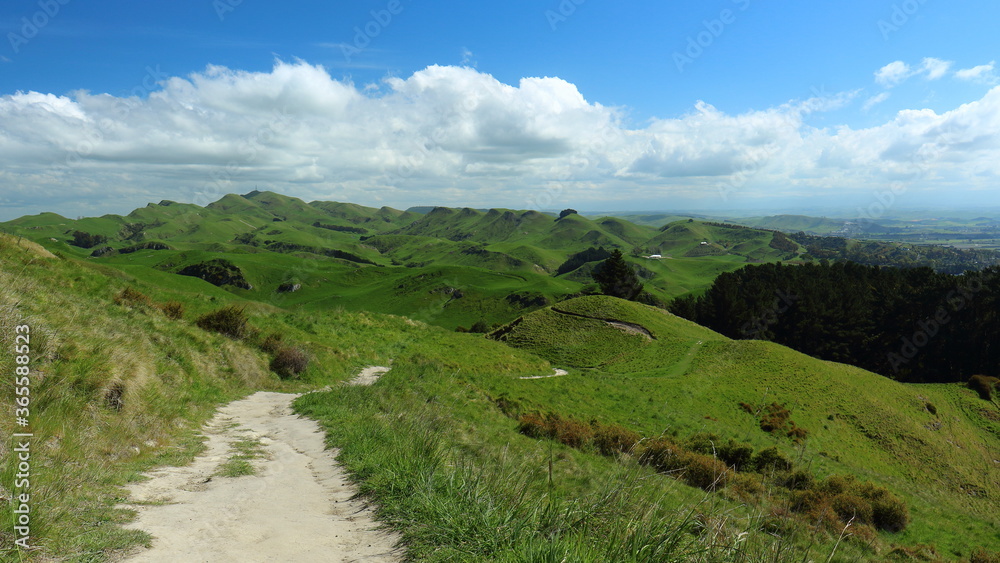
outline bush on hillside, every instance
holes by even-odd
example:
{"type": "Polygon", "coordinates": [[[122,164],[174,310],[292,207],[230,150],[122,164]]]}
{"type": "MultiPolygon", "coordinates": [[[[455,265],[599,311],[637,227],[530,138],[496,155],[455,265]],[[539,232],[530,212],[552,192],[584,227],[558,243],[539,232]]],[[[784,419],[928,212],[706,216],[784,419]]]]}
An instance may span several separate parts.
{"type": "Polygon", "coordinates": [[[170,319],[173,320],[180,320],[183,316],[184,310],[184,306],[182,303],[175,301],[169,301],[156,306],[170,319]]]}
{"type": "Polygon", "coordinates": [[[603,424],[594,424],[595,428],[594,435],[594,443],[602,455],[611,456],[620,453],[630,453],[637,443],[640,441],[641,437],[638,433],[616,424],[607,425],[603,424]]]}
{"type": "Polygon", "coordinates": [[[679,471],[684,468],[683,457],[686,451],[672,441],[662,438],[655,438],[644,443],[638,460],[641,465],[648,465],[660,472],[667,473],[679,471]]]}
{"type": "Polygon", "coordinates": [[[983,375],[974,375],[968,380],[967,387],[977,392],[981,399],[988,401],[992,400],[994,388],[1000,386],[1000,379],[983,375]]]}
{"type": "Polygon", "coordinates": [[[243,307],[232,306],[228,306],[216,311],[205,314],[197,319],[196,325],[206,331],[215,332],[237,339],[244,338],[248,332],[248,317],[243,307]]]}
{"type": "Polygon", "coordinates": [[[792,462],[780,452],[777,448],[772,446],[756,453],[753,457],[750,464],[756,471],[761,473],[790,471],[793,466],[792,462]]]}
{"type": "Polygon", "coordinates": [[[468,332],[473,333],[478,333],[482,334],[490,331],[490,327],[485,320],[480,319],[480,320],[475,322],[468,330],[468,332]]]}
{"type": "Polygon", "coordinates": [[[283,334],[276,332],[270,332],[260,344],[260,349],[269,354],[276,354],[282,346],[283,340],[283,334]]]}
{"type": "Polygon", "coordinates": [[[751,467],[754,452],[752,447],[748,444],[729,439],[727,442],[719,447],[717,453],[718,458],[737,471],[745,471],[751,467]]]}
{"type": "Polygon", "coordinates": [[[686,484],[708,491],[713,491],[725,487],[730,476],[730,471],[726,464],[715,458],[707,455],[688,452],[682,459],[685,467],[682,477],[686,484]]]}
{"type": "Polygon", "coordinates": [[[834,528],[841,527],[849,522],[870,525],[880,530],[891,532],[898,532],[904,529],[909,522],[909,512],[905,503],[886,489],[869,482],[862,482],[850,475],[834,475],[804,490],[793,491],[791,499],[791,510],[808,514],[813,521],[828,520],[831,512],[836,515],[836,520],[829,524],[834,528]]]}
{"type": "Polygon", "coordinates": [[[296,378],[307,369],[309,363],[309,359],[305,352],[297,347],[287,346],[279,349],[270,364],[270,369],[279,375],[280,379],[289,379],[296,378]]]}
{"type": "Polygon", "coordinates": [[[114,297],[114,301],[117,305],[135,307],[148,307],[152,306],[151,298],[129,286],[122,290],[114,297]]]}
{"type": "Polygon", "coordinates": [[[521,415],[518,419],[518,431],[526,436],[538,439],[550,437],[547,425],[543,416],[536,413],[527,413],[521,415]]]}

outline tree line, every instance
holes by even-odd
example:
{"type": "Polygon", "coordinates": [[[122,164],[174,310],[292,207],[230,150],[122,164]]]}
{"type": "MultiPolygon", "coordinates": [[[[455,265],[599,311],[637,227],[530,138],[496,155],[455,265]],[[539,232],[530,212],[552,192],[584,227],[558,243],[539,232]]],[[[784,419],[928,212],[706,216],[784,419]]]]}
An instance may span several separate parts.
{"type": "Polygon", "coordinates": [[[822,359],[851,364],[906,382],[962,382],[977,374],[997,376],[1000,364],[1000,265],[956,275],[936,272],[930,268],[898,269],[822,260],[819,264],[792,266],[777,264],[750,265],[734,272],[721,274],[704,296],[679,298],[671,302],[670,311],[733,338],[770,340],[822,359]]]}

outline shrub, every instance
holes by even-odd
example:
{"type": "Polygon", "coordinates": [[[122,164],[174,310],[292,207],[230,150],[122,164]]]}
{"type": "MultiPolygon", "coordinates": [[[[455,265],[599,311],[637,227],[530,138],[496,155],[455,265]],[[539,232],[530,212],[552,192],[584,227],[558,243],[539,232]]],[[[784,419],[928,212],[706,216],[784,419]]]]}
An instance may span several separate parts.
{"type": "Polygon", "coordinates": [[[197,319],[196,325],[206,331],[215,332],[237,339],[242,338],[247,334],[247,327],[248,317],[243,307],[232,306],[228,306],[216,311],[203,315],[197,319]]]}
{"type": "Polygon", "coordinates": [[[974,375],[968,380],[967,387],[977,392],[981,399],[988,401],[992,400],[993,389],[1000,384],[1000,379],[994,377],[990,377],[982,375],[974,375]]]}
{"type": "Polygon", "coordinates": [[[904,529],[909,523],[909,515],[908,508],[904,502],[893,494],[889,493],[884,497],[872,500],[873,524],[878,529],[893,532],[898,532],[904,529]]]}
{"type": "Polygon", "coordinates": [[[114,301],[117,305],[124,306],[145,306],[147,307],[152,306],[152,302],[148,296],[128,286],[122,290],[114,297],[114,301]]]}
{"type": "Polygon", "coordinates": [[[699,453],[709,455],[716,455],[717,451],[717,445],[721,440],[719,436],[713,433],[701,432],[693,435],[686,440],[684,445],[688,450],[699,453]]]}
{"type": "Polygon", "coordinates": [[[157,306],[169,319],[178,320],[183,317],[184,310],[184,306],[182,303],[175,301],[170,301],[157,306]]]}
{"type": "Polygon", "coordinates": [[[790,471],[793,466],[792,462],[787,458],[776,448],[772,446],[756,453],[753,457],[750,465],[757,471],[761,473],[771,471],[790,471]]]}
{"type": "Polygon", "coordinates": [[[468,332],[473,333],[485,333],[490,331],[490,327],[485,320],[479,320],[474,323],[468,330],[468,332]]]}
{"type": "Polygon", "coordinates": [[[855,494],[843,493],[833,497],[830,504],[843,523],[854,521],[863,524],[871,524],[873,521],[873,508],[871,503],[867,500],[855,494]]]}
{"type": "Polygon", "coordinates": [[[790,417],[791,412],[781,405],[773,403],[766,408],[764,413],[762,413],[760,421],[760,428],[767,432],[773,432],[783,430],[790,417]]]}
{"type": "Polygon", "coordinates": [[[791,428],[787,431],[786,435],[791,438],[797,443],[799,443],[807,437],[808,433],[805,429],[798,427],[793,424],[791,428]]]}
{"type": "Polygon", "coordinates": [[[759,498],[765,492],[765,488],[759,477],[750,474],[736,473],[731,473],[728,479],[728,490],[732,492],[734,497],[741,502],[752,502],[759,498]]]}
{"type": "Polygon", "coordinates": [[[713,491],[726,485],[729,475],[729,470],[726,464],[715,458],[704,454],[685,452],[681,457],[681,461],[684,466],[683,479],[689,485],[697,487],[707,491],[713,491]]]}
{"type": "Polygon", "coordinates": [[[796,470],[791,472],[783,479],[782,484],[785,487],[791,490],[805,490],[813,487],[815,482],[812,474],[805,470],[796,470]]]}
{"type": "Polygon", "coordinates": [[[260,345],[261,350],[270,354],[275,354],[282,347],[283,339],[283,334],[276,332],[272,332],[266,336],[260,345]]]}
{"type": "Polygon", "coordinates": [[[563,418],[556,415],[550,415],[547,422],[551,427],[551,435],[562,444],[576,448],[580,448],[592,441],[594,437],[594,433],[590,425],[576,420],[563,418]]]}
{"type": "Polygon", "coordinates": [[[717,453],[718,457],[728,465],[732,467],[737,471],[743,471],[751,467],[754,452],[752,447],[748,444],[744,443],[740,443],[730,439],[727,443],[719,447],[717,453]]]}
{"type": "Polygon", "coordinates": [[[686,452],[672,441],[662,438],[656,438],[648,441],[644,443],[639,458],[639,463],[653,467],[657,471],[666,473],[676,471],[684,467],[682,457],[686,452]]]}
{"type": "Polygon", "coordinates": [[[297,347],[288,346],[280,348],[270,364],[271,370],[278,374],[280,378],[285,379],[295,378],[308,368],[309,359],[305,352],[297,347]]]}
{"type": "Polygon", "coordinates": [[[540,414],[534,413],[527,413],[521,415],[518,420],[518,431],[526,436],[537,439],[550,437],[545,419],[540,414]]]}
{"type": "Polygon", "coordinates": [[[610,456],[619,453],[630,453],[641,438],[638,433],[618,425],[596,425],[594,436],[594,443],[602,455],[610,456]]]}

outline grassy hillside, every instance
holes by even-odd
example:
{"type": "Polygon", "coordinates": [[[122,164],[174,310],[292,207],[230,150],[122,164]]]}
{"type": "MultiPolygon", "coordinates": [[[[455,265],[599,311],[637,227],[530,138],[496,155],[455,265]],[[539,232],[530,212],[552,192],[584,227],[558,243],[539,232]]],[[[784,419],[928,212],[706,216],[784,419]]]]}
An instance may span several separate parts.
{"type": "MultiPolygon", "coordinates": [[[[131,514],[116,507],[123,485],[151,466],[188,460],[200,447],[192,432],[218,404],[258,389],[309,390],[347,379],[363,365],[392,363],[393,369],[372,388],[340,388],[299,398],[297,409],[321,420],[363,493],[378,502],[381,517],[403,533],[411,559],[425,561],[721,561],[881,560],[894,550],[921,552],[916,543],[933,543],[942,558],[966,556],[974,545],[998,549],[995,514],[997,441],[996,411],[964,389],[950,386],[906,387],[847,366],[823,363],[771,344],[733,341],[657,309],[599,296],[564,301],[527,315],[506,333],[506,343],[448,331],[400,316],[352,311],[331,303],[295,304],[305,289],[265,303],[246,298],[253,291],[225,289],[139,263],[162,251],[136,251],[132,265],[51,253],[30,241],[0,236],[0,338],[10,351],[16,325],[31,326],[32,533],[39,550],[24,555],[29,560],[105,561],[150,538],[119,527],[131,514]],[[661,436],[683,443],[699,431],[746,442],[759,453],[772,446],[819,478],[848,472],[887,488],[907,502],[912,520],[904,532],[845,535],[803,524],[749,493],[760,488],[776,497],[782,494],[769,477],[740,477],[717,493],[705,492],[641,462],[640,449],[609,456],[590,444],[579,447],[524,435],[519,417],[533,413],[557,413],[602,432],[619,426],[651,439],[661,436]],[[784,404],[808,435],[803,443],[762,431],[756,416],[738,405],[776,402],[784,404]],[[270,370],[267,342],[280,334],[284,343],[304,350],[312,360],[298,380],[283,380],[270,370]],[[196,319],[230,304],[246,308],[249,327],[242,337],[231,338],[198,328],[196,319]],[[569,376],[544,378],[555,366],[569,369],[569,376]]],[[[424,294],[448,284],[449,268],[411,271],[410,286],[401,287],[392,267],[332,265],[318,259],[311,276],[353,280],[359,295],[380,275],[400,293],[424,294]]],[[[290,254],[233,252],[256,288],[273,285],[290,254]]],[[[12,484],[15,468],[7,448],[0,483],[12,484]]],[[[4,386],[0,398],[9,413],[16,396],[13,386],[4,386]]],[[[2,353],[0,369],[11,373],[15,356],[2,353]]],[[[4,547],[12,544],[12,528],[0,527],[4,547]]],[[[16,431],[10,417],[0,421],[5,433],[16,431]]],[[[5,503],[3,521],[12,522],[11,505],[5,503]]]]}
{"type": "Polygon", "coordinates": [[[996,504],[1000,491],[1000,409],[959,385],[904,385],[847,365],[823,362],[771,343],[733,340],[656,309],[603,297],[584,297],[529,314],[490,336],[580,372],[564,378],[510,383],[503,388],[510,400],[572,415],[583,420],[595,419],[622,424],[653,437],[666,429],[684,435],[706,432],[751,443],[755,448],[776,447],[820,476],[846,472],[884,485],[904,497],[911,507],[912,523],[903,533],[883,538],[887,542],[928,542],[955,556],[971,545],[998,545],[996,504]],[[802,443],[761,431],[758,419],[746,412],[741,403],[756,407],[776,403],[790,410],[795,423],[809,434],[802,443]]]}

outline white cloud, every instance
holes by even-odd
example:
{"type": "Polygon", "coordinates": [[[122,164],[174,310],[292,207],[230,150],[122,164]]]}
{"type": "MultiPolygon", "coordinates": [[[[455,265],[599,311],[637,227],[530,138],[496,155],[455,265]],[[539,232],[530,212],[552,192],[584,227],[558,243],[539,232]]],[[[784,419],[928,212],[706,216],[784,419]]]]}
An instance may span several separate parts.
{"type": "Polygon", "coordinates": [[[952,66],[952,62],[934,58],[924,58],[919,73],[926,73],[926,78],[929,80],[937,80],[944,77],[952,66]]]}
{"type": "Polygon", "coordinates": [[[920,66],[915,68],[902,61],[895,61],[886,65],[875,72],[875,81],[882,86],[888,88],[898,85],[912,77],[922,75],[927,80],[938,80],[946,76],[953,63],[949,61],[931,57],[922,59],[920,66]]]}
{"type": "Polygon", "coordinates": [[[461,63],[462,66],[470,66],[474,68],[478,65],[475,61],[473,53],[467,48],[463,47],[461,51],[462,58],[461,63]]]}
{"type": "Polygon", "coordinates": [[[873,107],[885,101],[890,98],[891,94],[888,92],[883,92],[871,97],[865,101],[862,107],[863,111],[869,111],[873,107]]]}
{"type": "MultiPolygon", "coordinates": [[[[628,127],[619,110],[587,100],[574,84],[552,77],[529,77],[512,86],[468,67],[430,66],[407,77],[388,78],[377,91],[332,78],[321,66],[278,62],[270,72],[247,72],[214,66],[185,78],[171,77],[145,99],[78,92],[65,96],[33,92],[0,95],[0,207],[8,214],[56,210],[68,215],[121,212],[164,198],[206,204],[230,192],[244,193],[258,186],[306,198],[404,206],[417,204],[500,205],[517,208],[566,206],[598,201],[607,208],[641,198],[670,205],[670,198],[700,198],[709,206],[719,204],[718,186],[738,186],[740,197],[754,198],[831,193],[862,196],[900,179],[935,182],[975,189],[997,183],[1000,167],[1000,86],[979,100],[945,113],[906,110],[884,125],[865,129],[816,129],[807,122],[812,114],[841,107],[858,96],[858,91],[784,104],[773,108],[733,115],[701,101],[688,114],[628,127]]],[[[869,108],[888,97],[886,92],[866,100],[869,108]]]]}
{"type": "Polygon", "coordinates": [[[876,82],[883,86],[890,87],[897,85],[911,76],[911,69],[909,65],[901,61],[895,61],[884,66],[875,73],[876,82]]]}
{"type": "Polygon", "coordinates": [[[995,67],[995,60],[985,65],[980,65],[967,69],[963,69],[956,71],[955,76],[959,79],[968,81],[987,82],[996,82],[996,77],[994,73],[995,67]]]}

